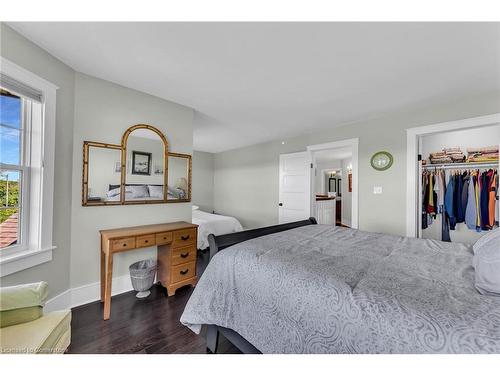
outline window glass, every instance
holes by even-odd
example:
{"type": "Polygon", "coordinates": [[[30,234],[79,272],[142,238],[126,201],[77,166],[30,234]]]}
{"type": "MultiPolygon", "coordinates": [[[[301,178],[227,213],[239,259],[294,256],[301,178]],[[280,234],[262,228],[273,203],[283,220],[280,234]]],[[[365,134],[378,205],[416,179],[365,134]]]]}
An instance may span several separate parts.
{"type": "Polygon", "coordinates": [[[21,185],[21,179],[23,171],[22,158],[22,141],[23,129],[21,128],[22,110],[21,98],[14,95],[0,88],[0,166],[0,249],[2,249],[20,243],[20,206],[22,186],[21,185]]]}
{"type": "Polygon", "coordinates": [[[0,170],[0,248],[3,248],[17,244],[20,231],[20,226],[19,213],[21,173],[18,171],[0,170]]]}
{"type": "Polygon", "coordinates": [[[0,109],[1,107],[0,116],[0,123],[5,125],[19,129],[21,126],[21,102],[19,97],[2,90],[0,97],[0,109]]]}

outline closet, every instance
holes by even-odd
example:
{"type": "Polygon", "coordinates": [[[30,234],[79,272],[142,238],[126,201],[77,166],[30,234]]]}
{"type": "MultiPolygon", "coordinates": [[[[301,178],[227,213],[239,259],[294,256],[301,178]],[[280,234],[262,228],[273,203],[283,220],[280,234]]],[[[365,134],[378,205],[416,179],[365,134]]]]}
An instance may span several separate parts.
{"type": "Polygon", "coordinates": [[[419,155],[421,160],[419,164],[418,209],[418,237],[454,242],[473,243],[487,232],[498,227],[499,213],[498,188],[498,152],[500,140],[500,125],[453,131],[422,136],[419,140],[419,155]]]}

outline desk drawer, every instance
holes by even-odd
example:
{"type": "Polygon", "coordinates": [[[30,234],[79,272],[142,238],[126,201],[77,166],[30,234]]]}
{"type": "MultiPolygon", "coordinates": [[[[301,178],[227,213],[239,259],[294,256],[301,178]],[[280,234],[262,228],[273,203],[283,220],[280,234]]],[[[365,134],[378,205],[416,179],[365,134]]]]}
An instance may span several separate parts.
{"type": "Polygon", "coordinates": [[[177,265],[171,267],[171,284],[176,283],[194,277],[196,274],[196,262],[191,262],[189,263],[188,263],[177,265]]]}
{"type": "Polygon", "coordinates": [[[136,241],[135,237],[128,237],[130,238],[125,238],[114,240],[111,241],[111,249],[115,251],[131,249],[135,248],[136,242],[136,241]]]}
{"type": "Polygon", "coordinates": [[[153,246],[156,244],[155,238],[155,234],[150,234],[152,235],[148,235],[140,236],[136,237],[136,248],[153,246]]]}
{"type": "Polygon", "coordinates": [[[196,253],[197,251],[195,247],[191,245],[191,246],[173,249],[171,254],[171,263],[172,265],[176,265],[184,263],[191,262],[196,260],[196,253]]]}
{"type": "Polygon", "coordinates": [[[195,243],[196,239],[196,228],[190,228],[192,229],[179,230],[174,232],[173,239],[173,247],[183,247],[195,243]]]}
{"type": "Polygon", "coordinates": [[[157,233],[156,236],[156,244],[158,245],[162,245],[167,244],[172,242],[172,237],[173,239],[172,232],[164,232],[162,233],[157,233]]]}

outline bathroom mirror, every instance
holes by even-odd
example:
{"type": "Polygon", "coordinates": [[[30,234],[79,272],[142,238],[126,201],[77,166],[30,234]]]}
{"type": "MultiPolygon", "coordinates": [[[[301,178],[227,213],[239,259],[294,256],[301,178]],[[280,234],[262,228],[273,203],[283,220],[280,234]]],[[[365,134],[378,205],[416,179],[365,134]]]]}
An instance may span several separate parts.
{"type": "Polygon", "coordinates": [[[151,125],[139,124],[131,127],[123,134],[121,144],[112,144],[89,141],[84,141],[83,154],[82,205],[89,206],[189,202],[191,198],[191,173],[192,167],[191,154],[169,153],[167,139],[161,131],[151,125]]]}
{"type": "Polygon", "coordinates": [[[122,142],[123,150],[125,154],[125,165],[124,172],[125,176],[124,197],[125,204],[130,203],[147,203],[157,201],[165,201],[165,189],[167,154],[168,153],[166,140],[161,133],[148,127],[137,126],[128,130],[125,134],[122,142]]]}
{"type": "Polygon", "coordinates": [[[191,200],[191,181],[192,159],[190,154],[168,153],[168,194],[167,199],[168,201],[187,202],[191,200]]]}

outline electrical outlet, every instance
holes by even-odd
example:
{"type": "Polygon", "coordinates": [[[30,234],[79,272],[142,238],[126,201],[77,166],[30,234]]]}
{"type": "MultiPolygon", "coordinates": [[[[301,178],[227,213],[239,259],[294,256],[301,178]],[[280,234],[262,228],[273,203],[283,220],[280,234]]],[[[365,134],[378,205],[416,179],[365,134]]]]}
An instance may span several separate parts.
{"type": "Polygon", "coordinates": [[[373,189],[373,194],[382,194],[383,191],[382,186],[374,186],[373,189]]]}

